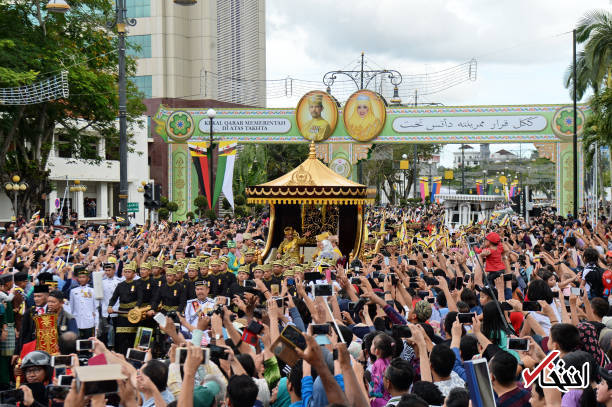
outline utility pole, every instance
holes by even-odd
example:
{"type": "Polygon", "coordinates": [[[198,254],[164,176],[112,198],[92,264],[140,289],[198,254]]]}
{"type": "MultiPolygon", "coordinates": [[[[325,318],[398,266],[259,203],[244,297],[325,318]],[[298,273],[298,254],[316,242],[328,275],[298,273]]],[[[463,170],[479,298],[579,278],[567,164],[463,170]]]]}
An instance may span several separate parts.
{"type": "Polygon", "coordinates": [[[128,182],[127,178],[128,164],[127,127],[127,105],[126,82],[126,58],[125,54],[126,48],[126,25],[132,26],[136,24],[136,20],[127,18],[126,0],[117,0],[116,23],[118,34],[118,69],[119,117],[120,170],[119,201],[119,214],[128,222],[127,210],[128,192],[128,182]]]}
{"type": "Polygon", "coordinates": [[[576,220],[578,217],[578,166],[578,155],[577,151],[578,147],[577,142],[577,65],[576,42],[576,28],[573,31],[573,65],[572,69],[573,81],[573,160],[574,196],[573,215],[576,220]]]}
{"type": "Polygon", "coordinates": [[[461,146],[461,167],[462,187],[462,194],[465,194],[465,170],[464,149],[465,145],[463,143],[461,146]]]}
{"type": "MultiPolygon", "coordinates": [[[[413,155],[414,169],[413,190],[413,198],[417,198],[418,167],[417,163],[418,159],[418,144],[414,144],[414,151],[413,155]]],[[[415,90],[415,94],[414,98],[415,100],[414,105],[416,109],[418,106],[418,102],[417,100],[418,96],[418,92],[416,88],[415,90]]]]}

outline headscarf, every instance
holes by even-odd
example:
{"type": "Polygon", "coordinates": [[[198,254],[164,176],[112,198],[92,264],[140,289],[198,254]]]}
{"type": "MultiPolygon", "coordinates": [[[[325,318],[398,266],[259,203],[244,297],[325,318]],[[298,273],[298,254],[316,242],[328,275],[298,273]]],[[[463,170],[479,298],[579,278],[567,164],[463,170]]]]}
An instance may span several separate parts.
{"type": "Polygon", "coordinates": [[[582,322],[577,325],[579,332],[581,342],[579,346],[580,350],[586,351],[592,355],[596,362],[598,366],[603,366],[608,363],[607,358],[605,354],[601,348],[598,341],[597,333],[595,327],[591,324],[587,322],[582,322]]]}
{"type": "Polygon", "coordinates": [[[370,97],[364,94],[360,94],[357,98],[354,110],[348,122],[348,131],[351,136],[358,140],[362,139],[369,140],[380,125],[380,120],[376,118],[372,110],[372,105],[370,97]],[[367,114],[363,117],[360,116],[357,110],[358,106],[366,106],[368,110],[367,114]]]}

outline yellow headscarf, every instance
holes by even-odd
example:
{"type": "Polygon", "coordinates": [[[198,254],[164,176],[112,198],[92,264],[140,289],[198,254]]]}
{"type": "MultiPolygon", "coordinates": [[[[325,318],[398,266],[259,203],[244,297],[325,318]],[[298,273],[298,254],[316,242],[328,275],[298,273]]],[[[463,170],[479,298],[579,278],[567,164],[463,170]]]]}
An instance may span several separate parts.
{"type": "Polygon", "coordinates": [[[372,104],[369,96],[361,93],[357,98],[355,106],[347,126],[349,134],[354,138],[361,141],[366,141],[372,138],[380,127],[381,121],[373,115],[372,104]],[[361,117],[357,111],[359,106],[367,107],[368,111],[364,117],[361,117]]]}

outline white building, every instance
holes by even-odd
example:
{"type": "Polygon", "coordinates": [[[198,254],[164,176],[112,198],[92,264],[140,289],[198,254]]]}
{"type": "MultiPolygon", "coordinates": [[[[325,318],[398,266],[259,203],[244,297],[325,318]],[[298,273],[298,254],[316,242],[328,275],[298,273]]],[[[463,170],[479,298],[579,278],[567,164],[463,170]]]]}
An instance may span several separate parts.
{"type": "Polygon", "coordinates": [[[137,58],[137,73],[133,80],[147,98],[211,99],[248,105],[264,107],[266,103],[265,10],[265,0],[199,0],[194,5],[182,6],[171,1],[137,0],[127,0],[128,16],[137,20],[137,24],[129,29],[128,43],[141,47],[139,51],[128,48],[128,52],[137,58]]]}
{"type": "Polygon", "coordinates": [[[515,154],[504,149],[501,149],[491,155],[490,159],[494,162],[505,162],[517,160],[519,157],[515,154]]]}
{"type": "Polygon", "coordinates": [[[469,145],[465,144],[460,147],[459,151],[453,153],[454,157],[453,162],[453,167],[460,168],[464,162],[466,167],[476,166],[480,165],[482,155],[480,151],[475,149],[469,145]],[[463,154],[461,153],[463,148],[463,154]]]}
{"type": "MultiPolygon", "coordinates": [[[[61,127],[57,127],[54,137],[54,141],[48,161],[52,190],[47,196],[45,203],[45,216],[62,208],[65,214],[76,210],[80,221],[95,222],[105,222],[113,216],[118,215],[119,171],[118,150],[112,151],[106,148],[104,140],[96,137],[94,132],[91,136],[91,143],[95,143],[99,156],[107,159],[97,163],[91,163],[91,161],[74,159],[70,144],[62,141],[61,136],[61,127]],[[86,191],[70,192],[70,187],[75,185],[75,180],[79,181],[81,186],[86,186],[86,191]]],[[[144,199],[143,194],[136,191],[143,181],[149,181],[149,168],[147,156],[148,129],[146,124],[127,131],[134,134],[133,143],[128,147],[134,151],[128,153],[128,170],[129,202],[137,203],[139,211],[135,213],[134,222],[144,224],[144,199]]],[[[4,192],[0,197],[0,221],[9,221],[13,215],[13,206],[4,192]]],[[[28,183],[27,178],[21,181],[28,183]]]]}

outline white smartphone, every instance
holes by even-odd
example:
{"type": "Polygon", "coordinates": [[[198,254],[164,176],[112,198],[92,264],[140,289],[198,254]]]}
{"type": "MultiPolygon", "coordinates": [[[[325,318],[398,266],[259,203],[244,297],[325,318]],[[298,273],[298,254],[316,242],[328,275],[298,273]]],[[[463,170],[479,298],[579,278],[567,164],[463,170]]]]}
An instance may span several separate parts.
{"type": "Polygon", "coordinates": [[[128,348],[126,355],[126,358],[132,360],[141,362],[145,362],[144,361],[146,357],[146,351],[143,351],[132,348],[128,348]]]}
{"type": "Polygon", "coordinates": [[[72,360],[72,356],[70,355],[55,355],[57,356],[52,356],[51,365],[55,367],[69,366],[73,366],[72,360]]]}
{"type": "Polygon", "coordinates": [[[58,377],[58,385],[61,386],[71,386],[72,381],[74,378],[74,376],[68,375],[61,375],[59,376],[58,377]]]}
{"type": "Polygon", "coordinates": [[[165,315],[161,313],[156,313],[153,319],[157,322],[160,327],[165,329],[166,325],[166,317],[165,315]]]}
{"type": "Polygon", "coordinates": [[[93,341],[89,340],[77,340],[77,342],[76,347],[77,351],[93,351],[94,347],[93,341]]]}

